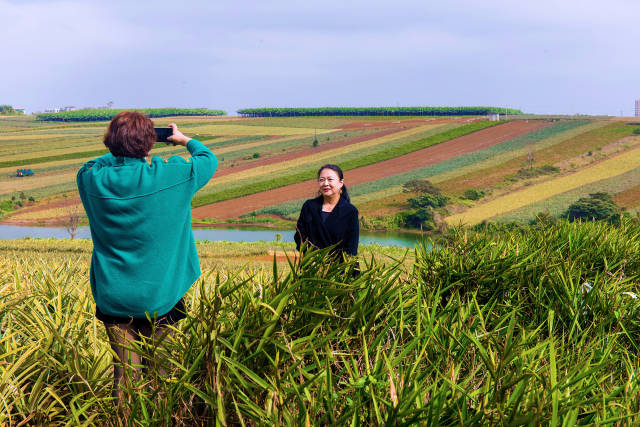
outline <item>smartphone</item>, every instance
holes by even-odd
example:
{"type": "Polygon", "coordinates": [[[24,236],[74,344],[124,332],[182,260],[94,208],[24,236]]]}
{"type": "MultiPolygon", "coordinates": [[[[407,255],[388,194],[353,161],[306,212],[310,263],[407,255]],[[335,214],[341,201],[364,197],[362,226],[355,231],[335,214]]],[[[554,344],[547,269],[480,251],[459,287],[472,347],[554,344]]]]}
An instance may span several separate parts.
{"type": "Polygon", "coordinates": [[[158,127],[154,128],[154,129],[157,136],[156,142],[161,142],[170,143],[169,139],[167,138],[173,135],[173,128],[169,127],[163,128],[156,128],[158,127]]]}

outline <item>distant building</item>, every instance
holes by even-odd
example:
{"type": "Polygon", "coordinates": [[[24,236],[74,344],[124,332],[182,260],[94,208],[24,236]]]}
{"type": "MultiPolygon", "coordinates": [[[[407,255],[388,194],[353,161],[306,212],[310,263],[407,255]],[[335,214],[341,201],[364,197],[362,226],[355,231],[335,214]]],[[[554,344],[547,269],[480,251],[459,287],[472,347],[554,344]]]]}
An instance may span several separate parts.
{"type": "Polygon", "coordinates": [[[640,99],[636,99],[635,102],[635,115],[636,117],[640,117],[640,99]]]}
{"type": "Polygon", "coordinates": [[[500,113],[491,113],[488,115],[489,121],[499,121],[500,119],[500,113]]]}

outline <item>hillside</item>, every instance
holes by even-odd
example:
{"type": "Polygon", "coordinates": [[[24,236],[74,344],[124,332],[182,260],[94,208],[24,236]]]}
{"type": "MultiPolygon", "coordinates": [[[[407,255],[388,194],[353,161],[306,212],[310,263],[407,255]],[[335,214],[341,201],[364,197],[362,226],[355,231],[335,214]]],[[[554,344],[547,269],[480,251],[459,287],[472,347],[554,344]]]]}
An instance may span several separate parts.
{"type": "MultiPolygon", "coordinates": [[[[220,159],[220,168],[210,183],[194,197],[193,219],[204,223],[251,222],[259,218],[295,219],[302,202],[316,193],[315,172],[323,163],[338,163],[345,171],[345,181],[362,218],[363,226],[371,228],[399,228],[401,213],[410,210],[409,199],[415,195],[403,191],[403,185],[414,179],[428,180],[439,187],[447,199],[447,207],[438,211],[448,224],[472,224],[486,220],[506,221],[515,220],[526,221],[545,210],[555,215],[562,214],[568,205],[582,196],[598,191],[609,192],[619,204],[630,210],[640,207],[640,166],[637,162],[640,137],[634,133],[636,122],[598,118],[531,118],[490,123],[477,117],[292,117],[254,118],[193,116],[153,119],[159,126],[175,120],[184,133],[202,140],[220,159]],[[469,190],[480,196],[474,200],[468,199],[469,190]]],[[[101,140],[107,123],[42,123],[27,117],[0,119],[0,200],[13,200],[13,210],[5,209],[2,222],[17,224],[57,224],[74,210],[81,211],[75,184],[75,174],[82,163],[106,152],[101,140]],[[21,178],[15,177],[17,168],[31,168],[35,175],[21,178]]],[[[152,150],[152,156],[187,155],[180,147],[160,145],[152,150]]]]}

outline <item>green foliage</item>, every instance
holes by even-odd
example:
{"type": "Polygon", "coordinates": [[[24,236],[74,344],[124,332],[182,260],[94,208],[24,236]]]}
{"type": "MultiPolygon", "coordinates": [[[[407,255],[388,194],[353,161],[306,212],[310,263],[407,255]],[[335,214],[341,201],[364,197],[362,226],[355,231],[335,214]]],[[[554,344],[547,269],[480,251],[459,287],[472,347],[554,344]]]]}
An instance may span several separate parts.
{"type": "MultiPolygon", "coordinates": [[[[341,163],[342,170],[346,171],[378,162],[402,155],[471,133],[496,125],[498,122],[481,121],[458,127],[421,139],[375,153],[341,163]]],[[[315,178],[317,172],[314,168],[291,175],[256,182],[231,189],[208,194],[196,195],[192,202],[192,206],[196,207],[217,202],[260,192],[315,178]]]]}
{"type": "Polygon", "coordinates": [[[429,208],[419,208],[412,211],[406,212],[402,217],[405,227],[417,229],[421,228],[426,231],[432,230],[434,229],[433,222],[433,210],[429,208]]]}
{"type": "Polygon", "coordinates": [[[484,194],[486,194],[484,190],[472,188],[473,189],[469,189],[465,190],[463,197],[464,199],[476,201],[480,199],[486,195],[484,194]]]}
{"type": "Polygon", "coordinates": [[[491,113],[518,114],[523,114],[520,110],[507,108],[495,107],[325,107],[321,108],[247,108],[238,110],[239,115],[250,117],[275,117],[310,116],[446,116],[469,115],[486,115],[491,113]]]}
{"type": "Polygon", "coordinates": [[[0,216],[1,218],[3,214],[11,211],[14,210],[14,206],[15,204],[14,200],[4,200],[0,201],[0,216]]]}
{"type": "Polygon", "coordinates": [[[315,137],[312,143],[313,148],[314,147],[317,147],[319,144],[317,137],[315,137]]]}
{"type": "Polygon", "coordinates": [[[256,152],[254,154],[253,152],[252,158],[255,159],[259,158],[260,157],[260,153],[256,152]]]}
{"type": "Polygon", "coordinates": [[[602,192],[592,193],[587,197],[583,197],[570,205],[565,214],[569,221],[574,221],[578,219],[583,220],[597,220],[616,221],[619,216],[620,210],[610,194],[602,192]]]}
{"type": "MultiPolygon", "coordinates": [[[[43,121],[62,121],[67,122],[90,121],[104,121],[111,120],[114,116],[123,111],[127,111],[127,109],[83,109],[79,110],[55,113],[43,113],[36,116],[37,119],[43,121]]],[[[140,112],[151,118],[158,117],[181,116],[218,116],[227,114],[221,110],[197,109],[161,108],[147,108],[143,109],[131,109],[140,112]]]]}
{"type": "MultiPolygon", "coordinates": [[[[128,385],[120,409],[111,398],[111,357],[102,325],[96,323],[89,285],[90,245],[65,241],[20,243],[0,241],[3,258],[0,306],[0,367],[4,376],[0,386],[0,423],[46,425],[462,425],[603,425],[618,421],[634,426],[640,419],[637,355],[640,338],[640,224],[626,220],[617,228],[605,222],[572,223],[562,220],[556,224],[493,232],[451,232],[445,241],[423,241],[414,252],[415,260],[380,261],[377,257],[360,259],[361,275],[353,278],[354,259],[344,264],[328,263],[327,251],[313,251],[284,267],[276,262],[269,270],[227,270],[223,262],[206,269],[188,296],[189,315],[164,343],[171,356],[163,364],[165,375],[152,368],[128,385]]],[[[136,343],[136,348],[149,358],[155,346],[136,343]]]]}
{"type": "Polygon", "coordinates": [[[10,105],[2,104],[4,105],[0,105],[0,115],[12,115],[16,114],[16,112],[12,106],[10,105]]]}
{"type": "Polygon", "coordinates": [[[636,135],[640,134],[640,127],[637,127],[633,129],[633,134],[637,134],[636,135]]]}
{"type": "Polygon", "coordinates": [[[403,186],[403,192],[406,192],[422,194],[439,194],[441,190],[437,186],[433,185],[430,181],[426,180],[416,180],[407,181],[403,186]]]}
{"type": "Polygon", "coordinates": [[[408,201],[410,206],[415,209],[426,208],[437,208],[446,206],[449,200],[449,197],[439,194],[424,194],[414,198],[409,198],[408,201]]]}

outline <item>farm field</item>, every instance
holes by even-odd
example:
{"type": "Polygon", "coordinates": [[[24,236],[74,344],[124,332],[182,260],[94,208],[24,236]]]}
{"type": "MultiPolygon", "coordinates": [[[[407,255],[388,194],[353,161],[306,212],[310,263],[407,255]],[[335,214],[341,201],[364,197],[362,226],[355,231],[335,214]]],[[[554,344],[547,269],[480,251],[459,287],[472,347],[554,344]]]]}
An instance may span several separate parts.
{"type": "MultiPolygon", "coordinates": [[[[626,170],[622,160],[640,144],[640,137],[632,136],[636,125],[600,118],[514,120],[500,123],[483,122],[479,117],[293,117],[255,118],[186,116],[156,118],[158,126],[175,121],[186,134],[201,139],[220,159],[220,167],[212,181],[195,196],[192,210],[194,221],[213,223],[241,219],[250,224],[251,219],[277,217],[294,221],[303,201],[316,195],[314,173],[322,163],[337,163],[344,167],[346,183],[354,202],[365,219],[392,216],[407,210],[409,194],[403,192],[403,184],[414,179],[427,179],[438,185],[451,200],[447,222],[451,223],[498,199],[490,217],[501,221],[510,218],[525,219],[543,209],[560,215],[569,203],[595,189],[609,192],[628,210],[640,206],[640,193],[634,169],[621,173],[619,179],[607,177],[594,181],[585,171],[604,161],[615,171],[626,170]],[[543,200],[536,199],[521,206],[508,206],[503,201],[548,181],[555,191],[543,200]],[[514,180],[521,169],[545,166],[555,166],[559,173],[514,180]],[[485,196],[479,201],[464,200],[464,193],[470,189],[483,191],[485,196]],[[555,180],[569,174],[577,174],[572,186],[556,186],[564,182],[555,180]]],[[[75,175],[82,163],[106,151],[100,140],[108,122],[88,123],[43,123],[24,117],[0,118],[0,199],[20,201],[11,212],[5,211],[1,222],[9,224],[60,224],[80,205],[75,186],[75,175]],[[35,176],[23,178],[15,177],[16,168],[32,168],[35,176]]],[[[188,155],[181,147],[163,146],[153,148],[151,155],[188,155]]]]}
{"type": "MultiPolygon", "coordinates": [[[[520,425],[602,425],[618,419],[635,426],[640,420],[637,354],[640,277],[640,224],[630,219],[616,228],[606,223],[557,223],[544,228],[531,227],[498,235],[486,232],[454,233],[440,242],[437,252],[420,246],[413,251],[364,246],[359,256],[361,275],[351,277],[352,264],[327,266],[325,254],[317,250],[290,265],[282,253],[293,249],[291,244],[270,243],[250,244],[197,242],[203,274],[184,297],[189,311],[165,344],[169,356],[160,371],[152,367],[125,387],[122,407],[117,410],[111,397],[112,364],[104,327],[97,321],[89,284],[90,240],[46,239],[0,240],[0,379],[0,425],[164,425],[169,424],[232,425],[312,425],[469,425],[514,423],[520,425]]],[[[142,346],[142,354],[149,356],[153,346],[142,346]]]]}
{"type": "MultiPolygon", "coordinates": [[[[480,149],[484,147],[499,143],[532,130],[545,126],[544,122],[512,122],[476,132],[471,134],[388,160],[348,171],[348,181],[350,186],[356,186],[361,183],[378,180],[385,177],[441,161],[454,156],[480,149]]],[[[197,218],[204,217],[225,218],[237,216],[262,208],[268,203],[283,202],[312,197],[316,191],[315,180],[311,179],[303,182],[253,195],[242,197],[240,204],[234,199],[194,209],[192,214],[197,218]]]]}
{"type": "MultiPolygon", "coordinates": [[[[418,168],[413,169],[373,181],[349,187],[350,194],[356,204],[367,212],[378,209],[374,206],[384,205],[388,201],[402,196],[403,191],[402,185],[410,180],[419,179],[428,179],[434,183],[439,183],[453,177],[464,175],[471,171],[495,166],[520,154],[534,143],[538,146],[545,146],[571,137],[594,127],[604,126],[604,123],[575,120],[573,121],[557,122],[517,137],[483,148],[418,168]]],[[[304,199],[273,205],[263,209],[258,213],[273,214],[290,217],[298,213],[304,199]]],[[[398,208],[387,207],[386,211],[402,209],[400,205],[398,208]]]]}
{"type": "Polygon", "coordinates": [[[478,205],[462,213],[450,216],[446,219],[449,224],[463,224],[472,225],[491,218],[501,213],[511,211],[575,189],[595,182],[620,176],[628,172],[640,169],[640,148],[636,148],[576,172],[538,184],[533,185],[487,202],[478,205]]]}

